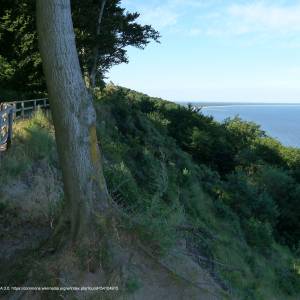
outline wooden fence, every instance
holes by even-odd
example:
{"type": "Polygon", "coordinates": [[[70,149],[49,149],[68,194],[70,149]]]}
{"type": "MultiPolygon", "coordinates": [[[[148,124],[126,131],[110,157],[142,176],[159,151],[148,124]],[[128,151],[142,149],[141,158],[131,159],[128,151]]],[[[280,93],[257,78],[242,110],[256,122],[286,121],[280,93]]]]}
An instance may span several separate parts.
{"type": "Polygon", "coordinates": [[[7,150],[11,143],[13,134],[13,124],[14,120],[27,117],[31,115],[35,111],[39,108],[45,109],[49,108],[49,103],[47,98],[40,98],[42,99],[37,99],[11,102],[0,104],[0,152],[7,150]]]}
{"type": "Polygon", "coordinates": [[[12,106],[14,109],[14,119],[20,118],[24,118],[27,116],[29,116],[35,111],[39,108],[49,108],[49,103],[47,98],[40,98],[42,99],[38,99],[19,101],[9,102],[8,104],[12,106]]]}

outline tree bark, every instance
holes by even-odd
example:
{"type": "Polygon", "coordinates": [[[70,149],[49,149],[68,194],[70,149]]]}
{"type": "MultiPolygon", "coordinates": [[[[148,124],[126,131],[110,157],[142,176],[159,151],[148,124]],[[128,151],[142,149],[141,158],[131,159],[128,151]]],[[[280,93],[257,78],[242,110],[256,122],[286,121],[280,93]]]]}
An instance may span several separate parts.
{"type": "Polygon", "coordinates": [[[86,236],[90,229],[96,213],[104,213],[108,207],[109,198],[103,172],[100,149],[98,145],[96,133],[96,114],[93,106],[92,99],[85,86],[81,71],[75,43],[75,38],[72,21],[70,0],[37,0],[37,24],[39,39],[39,44],[47,86],[54,126],[58,153],[63,176],[66,208],[70,217],[72,238],[75,242],[86,236]]]}
{"type": "MultiPolygon", "coordinates": [[[[96,83],[97,64],[99,48],[98,44],[96,44],[93,50],[93,60],[91,69],[90,74],[90,85],[93,89],[95,87],[96,83]]],[[[107,0],[101,0],[100,7],[99,15],[98,19],[96,32],[96,36],[99,37],[101,30],[101,24],[103,16],[104,10],[107,0]]]]}

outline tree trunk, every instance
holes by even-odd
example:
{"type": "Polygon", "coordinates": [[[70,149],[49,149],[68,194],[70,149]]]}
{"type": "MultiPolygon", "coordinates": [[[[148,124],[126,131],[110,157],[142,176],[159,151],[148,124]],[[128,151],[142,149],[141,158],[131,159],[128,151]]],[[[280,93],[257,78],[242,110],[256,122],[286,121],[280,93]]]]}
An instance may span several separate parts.
{"type": "Polygon", "coordinates": [[[37,24],[39,39],[39,44],[48,91],[55,132],[58,153],[63,176],[66,208],[70,217],[72,239],[76,241],[87,235],[96,213],[104,213],[108,207],[108,193],[103,173],[101,156],[96,134],[96,116],[91,97],[85,86],[81,71],[75,43],[75,38],[71,16],[71,9],[70,0],[37,0],[37,24]]]}
{"type": "MultiPolygon", "coordinates": [[[[98,44],[96,44],[93,50],[93,60],[91,69],[90,74],[90,85],[93,89],[95,87],[96,83],[97,64],[99,48],[98,44]]],[[[100,35],[101,29],[101,24],[103,16],[104,10],[107,0],[101,0],[99,15],[97,25],[96,33],[97,37],[100,35]]]]}

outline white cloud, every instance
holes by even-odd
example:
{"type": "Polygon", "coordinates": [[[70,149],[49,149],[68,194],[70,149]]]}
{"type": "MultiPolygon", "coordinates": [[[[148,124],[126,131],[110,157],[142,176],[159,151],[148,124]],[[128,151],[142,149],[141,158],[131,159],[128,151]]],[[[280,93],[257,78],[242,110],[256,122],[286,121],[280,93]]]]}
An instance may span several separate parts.
{"type": "Polygon", "coordinates": [[[140,21],[147,24],[152,24],[155,28],[160,29],[166,27],[175,25],[178,21],[179,15],[180,14],[175,11],[170,10],[166,7],[144,7],[140,9],[141,14],[140,21]]]}
{"type": "Polygon", "coordinates": [[[221,0],[171,0],[163,1],[155,0],[147,1],[133,0],[124,0],[123,3],[125,7],[129,7],[139,12],[140,14],[140,20],[141,22],[153,25],[156,29],[160,29],[168,27],[174,28],[175,25],[177,25],[183,21],[183,17],[187,17],[193,10],[197,10],[201,12],[201,9],[206,8],[214,4],[219,2],[221,0]]]}
{"type": "Polygon", "coordinates": [[[299,48],[300,40],[300,4],[288,5],[286,1],[278,1],[274,4],[275,1],[258,1],[244,1],[243,4],[229,4],[236,1],[228,1],[222,5],[217,5],[211,6],[209,10],[204,10],[201,14],[201,10],[197,10],[198,16],[198,22],[193,25],[187,32],[188,35],[193,36],[228,37],[248,37],[243,43],[248,41],[252,43],[266,42],[268,40],[273,39],[280,43],[285,47],[295,48],[299,48]]]}
{"type": "Polygon", "coordinates": [[[140,19],[142,23],[151,24],[160,31],[167,29],[171,29],[173,33],[179,33],[194,37],[198,36],[223,37],[246,37],[253,43],[270,39],[278,39],[286,47],[299,47],[300,39],[300,2],[280,0],[275,1],[267,0],[167,0],[163,1],[157,0],[146,1],[134,0],[125,0],[129,7],[141,13],[140,19]]]}
{"type": "Polygon", "coordinates": [[[300,5],[286,6],[277,6],[261,2],[256,3],[240,5],[233,5],[229,7],[228,11],[230,17],[238,19],[242,24],[246,25],[254,31],[269,31],[285,33],[296,32],[300,32],[300,5]]]}

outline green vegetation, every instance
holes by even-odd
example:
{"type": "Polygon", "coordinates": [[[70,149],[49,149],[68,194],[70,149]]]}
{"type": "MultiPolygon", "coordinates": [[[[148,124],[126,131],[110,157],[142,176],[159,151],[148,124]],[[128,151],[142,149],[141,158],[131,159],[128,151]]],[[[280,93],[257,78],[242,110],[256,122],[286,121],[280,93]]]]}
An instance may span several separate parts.
{"type": "MultiPolygon", "coordinates": [[[[141,25],[138,21],[139,14],[135,12],[127,12],[122,6],[120,0],[111,0],[106,3],[102,20],[100,34],[96,33],[101,1],[87,0],[83,1],[71,0],[72,12],[79,58],[84,76],[88,77],[92,71],[94,60],[96,61],[97,72],[96,76],[97,82],[103,84],[103,79],[109,69],[115,65],[128,62],[126,46],[132,46],[143,50],[151,40],[158,41],[160,34],[149,25],[141,25]]],[[[46,88],[45,79],[42,68],[42,62],[38,47],[38,40],[36,26],[36,0],[25,0],[21,1],[15,0],[0,0],[0,90],[1,100],[19,99],[42,95],[46,94],[46,88]]]]}
{"type": "MultiPolygon", "coordinates": [[[[163,256],[183,240],[192,258],[210,273],[215,280],[230,296],[239,299],[299,299],[300,291],[299,241],[300,235],[300,150],[285,147],[265,134],[256,124],[235,118],[221,124],[206,116],[193,112],[190,107],[184,107],[126,89],[109,85],[102,90],[95,91],[95,102],[98,118],[98,132],[104,158],[105,175],[111,196],[120,208],[122,219],[119,226],[140,240],[154,255],[163,256]]],[[[50,120],[39,113],[33,119],[17,124],[14,145],[1,161],[1,185],[9,180],[18,180],[43,160],[48,166],[48,172],[59,174],[52,126],[50,120]]],[[[133,276],[126,284],[128,293],[133,293],[143,283],[133,276]]],[[[0,215],[7,211],[6,205],[0,195],[0,215]]],[[[56,193],[56,203],[55,207],[61,207],[62,196],[56,193]]],[[[49,218],[55,218],[59,208],[48,212],[49,218]]]]}
{"type": "MultiPolygon", "coordinates": [[[[102,175],[102,163],[99,159],[92,103],[81,79],[80,66],[88,87],[104,86],[103,78],[111,66],[128,61],[126,46],[144,48],[151,40],[158,41],[160,34],[150,26],[137,23],[139,13],[127,13],[121,6],[121,0],[104,1],[67,1],[48,6],[41,0],[37,4],[41,52],[50,89],[53,118],[59,143],[59,164],[51,118],[39,111],[29,120],[16,122],[14,143],[7,153],[1,154],[0,193],[0,286],[36,283],[45,286],[86,282],[81,275],[94,276],[95,282],[120,284],[128,296],[142,289],[147,277],[139,276],[127,264],[136,253],[138,264],[158,277],[160,272],[172,273],[172,281],[169,286],[179,288],[181,283],[204,291],[193,279],[205,275],[212,287],[208,292],[216,292],[230,299],[300,299],[300,205],[300,150],[285,147],[265,134],[256,124],[236,118],[227,120],[221,124],[191,109],[112,85],[94,89],[94,102],[98,117],[97,132],[103,155],[104,173],[114,208],[105,209],[110,200],[102,175]],[[48,76],[58,64],[60,55],[74,69],[64,72],[58,67],[56,76],[48,76]],[[61,12],[67,8],[73,17],[80,67],[75,53],[75,44],[72,35],[62,35],[73,30],[68,14],[61,12]],[[182,265],[177,261],[171,270],[160,258],[170,259],[173,253],[180,253],[182,265]],[[146,254],[154,260],[164,271],[146,265],[146,254]],[[60,166],[63,170],[66,196],[63,192],[60,166]],[[75,128],[77,136],[70,140],[75,128]],[[67,45],[74,49],[68,52],[67,45]]],[[[7,99],[45,94],[45,84],[37,42],[35,4],[34,0],[18,1],[1,1],[0,11],[0,94],[7,99]]],[[[58,298],[58,294],[51,294],[48,299],[58,298]]]]}
{"type": "Polygon", "coordinates": [[[4,184],[10,181],[9,180],[18,178],[21,174],[25,172],[37,161],[42,161],[44,160],[57,167],[57,161],[54,138],[54,130],[48,117],[41,111],[37,111],[34,116],[34,117],[14,124],[14,147],[4,155],[0,162],[1,166],[0,181],[4,184]]]}
{"type": "Polygon", "coordinates": [[[189,249],[214,261],[218,261],[232,267],[207,266],[220,284],[241,298],[265,299],[297,298],[300,293],[300,280],[295,264],[298,248],[300,228],[299,190],[300,150],[285,147],[269,137],[254,123],[244,122],[238,118],[219,124],[211,118],[192,112],[191,108],[180,107],[176,104],[156,99],[128,90],[110,86],[98,94],[96,102],[99,122],[99,134],[106,160],[106,177],[113,196],[117,202],[131,213],[132,227],[156,251],[167,252],[180,238],[185,237],[189,249]]]}

